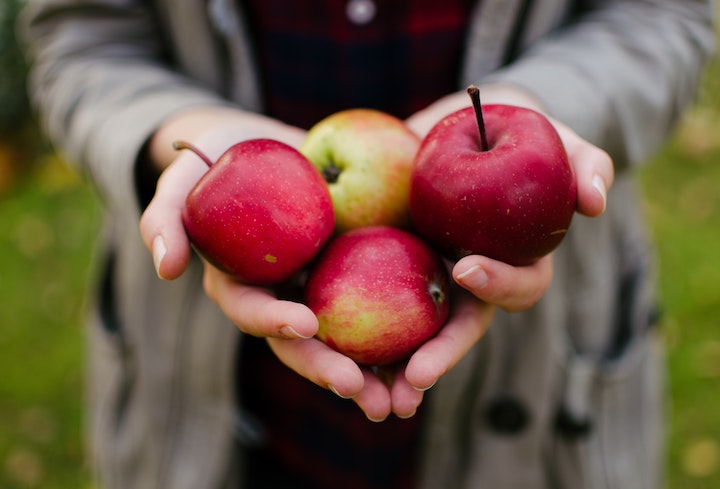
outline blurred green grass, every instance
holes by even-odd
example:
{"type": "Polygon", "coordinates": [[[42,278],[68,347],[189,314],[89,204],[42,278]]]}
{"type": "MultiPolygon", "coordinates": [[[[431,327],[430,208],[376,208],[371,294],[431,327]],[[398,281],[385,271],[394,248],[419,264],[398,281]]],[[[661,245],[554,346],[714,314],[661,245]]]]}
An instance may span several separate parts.
{"type": "Polygon", "coordinates": [[[82,411],[83,381],[82,364],[84,356],[83,329],[84,300],[95,239],[99,228],[99,208],[95,197],[79,178],[55,158],[48,157],[26,170],[0,198],[0,488],[78,488],[89,487],[83,442],[82,411]]]}
{"type": "MultiPolygon", "coordinates": [[[[84,298],[92,265],[93,251],[102,215],[96,198],[80,177],[66,168],[57,157],[41,149],[15,153],[16,134],[0,138],[0,485],[6,489],[37,488],[77,489],[91,487],[83,444],[83,330],[84,298]],[[27,169],[18,171],[19,159],[34,159],[27,169]]],[[[646,194],[646,208],[661,262],[659,286],[664,313],[661,326],[667,341],[670,390],[669,489],[720,489],[720,256],[720,61],[716,58],[706,74],[700,98],[671,139],[639,174],[646,194]]]]}
{"type": "Polygon", "coordinates": [[[670,389],[669,489],[720,489],[720,255],[720,112],[720,57],[716,55],[705,76],[702,90],[696,103],[669,142],[641,173],[641,180],[645,193],[647,214],[658,250],[660,269],[659,287],[664,315],[661,326],[666,338],[670,389]]]}

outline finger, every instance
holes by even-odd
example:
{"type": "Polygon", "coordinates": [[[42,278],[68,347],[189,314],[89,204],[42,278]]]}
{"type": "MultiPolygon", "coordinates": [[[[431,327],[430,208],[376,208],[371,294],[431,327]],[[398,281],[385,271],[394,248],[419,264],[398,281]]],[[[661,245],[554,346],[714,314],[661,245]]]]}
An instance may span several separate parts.
{"type": "Polygon", "coordinates": [[[543,295],[551,282],[553,273],[552,255],[545,256],[528,266],[516,267],[479,255],[469,255],[459,260],[453,267],[452,274],[455,281],[461,286],[483,301],[496,305],[510,312],[515,312],[527,309],[536,303],[543,295]]]}
{"type": "Polygon", "coordinates": [[[410,386],[418,390],[425,391],[434,385],[440,377],[446,373],[459,362],[472,347],[485,333],[492,319],[494,312],[494,307],[476,299],[468,294],[456,294],[455,304],[450,319],[437,335],[421,346],[411,357],[405,369],[405,377],[410,386]]]}
{"type": "Polygon", "coordinates": [[[204,173],[208,169],[197,156],[185,154],[177,158],[175,163],[162,173],[158,181],[155,195],[143,214],[140,221],[140,230],[143,241],[152,253],[154,265],[159,277],[165,279],[174,279],[181,275],[187,266],[191,255],[190,243],[185,232],[182,220],[182,212],[187,195],[191,189],[204,173]]]}
{"type": "Polygon", "coordinates": [[[360,368],[354,361],[332,349],[317,339],[297,340],[292,341],[273,338],[267,338],[268,343],[275,354],[284,364],[306,379],[321,387],[328,389],[344,399],[352,399],[371,421],[378,422],[385,420],[390,413],[392,405],[388,388],[373,372],[366,368],[360,368]]]}
{"type": "Polygon", "coordinates": [[[414,415],[424,396],[423,392],[412,387],[407,381],[405,377],[405,365],[393,365],[371,369],[376,376],[390,391],[390,395],[392,410],[395,415],[403,419],[411,417],[414,415]]]}
{"type": "Polygon", "coordinates": [[[374,422],[380,422],[385,420],[392,411],[392,404],[390,392],[387,385],[369,369],[362,369],[364,380],[364,384],[363,388],[357,395],[353,397],[353,400],[365,414],[368,419],[374,422]]]}
{"type": "Polygon", "coordinates": [[[424,396],[424,391],[414,388],[407,380],[405,373],[405,368],[400,368],[396,373],[390,389],[393,413],[400,418],[405,419],[412,417],[416,412],[423,400],[424,396]]]}
{"type": "Polygon", "coordinates": [[[284,364],[306,379],[323,388],[328,389],[343,398],[350,399],[360,395],[365,386],[365,374],[356,363],[349,358],[335,351],[317,339],[286,340],[275,338],[267,338],[268,343],[275,354],[284,364]]]}
{"type": "Polygon", "coordinates": [[[577,211],[589,217],[595,217],[603,213],[606,207],[608,190],[612,185],[614,178],[614,169],[612,160],[606,152],[582,139],[573,131],[563,124],[553,121],[564,144],[571,165],[575,173],[577,185],[578,196],[577,211]]]}
{"type": "Polygon", "coordinates": [[[306,306],[296,302],[284,300],[278,300],[270,290],[240,283],[227,274],[206,263],[203,281],[205,292],[238,327],[242,331],[251,335],[261,337],[270,336],[288,339],[305,339],[310,338],[317,332],[318,322],[314,313],[306,306]]]}

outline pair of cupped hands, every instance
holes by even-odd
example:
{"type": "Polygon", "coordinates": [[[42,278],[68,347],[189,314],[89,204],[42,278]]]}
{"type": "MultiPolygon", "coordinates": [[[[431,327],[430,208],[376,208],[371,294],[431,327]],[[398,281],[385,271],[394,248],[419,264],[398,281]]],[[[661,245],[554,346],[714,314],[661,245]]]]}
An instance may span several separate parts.
{"type": "MultiPolygon", "coordinates": [[[[529,308],[541,298],[552,280],[552,254],[529,266],[516,267],[482,256],[470,255],[448,265],[459,290],[454,294],[450,319],[436,336],[421,346],[404,365],[380,370],[363,367],[313,337],[318,328],[318,320],[311,310],[301,303],[278,299],[273,290],[240,283],[206,262],[204,266],[203,286],[208,295],[243,333],[265,338],[276,355],[287,366],[310,381],[356,403],[370,420],[381,421],[392,414],[404,419],[413,416],[427,391],[446,373],[482,338],[490,324],[496,307],[515,312],[529,308]]],[[[305,136],[305,131],[259,114],[221,106],[190,109],[167,121],[152,137],[149,147],[150,161],[161,173],[154,198],[144,212],[140,224],[142,238],[151,252],[157,273],[161,279],[171,280],[181,276],[190,261],[191,247],[182,225],[181,214],[187,194],[208,167],[190,151],[176,152],[171,143],[179,139],[192,142],[214,161],[229,147],[243,139],[272,138],[298,148],[305,136]]],[[[565,125],[551,119],[562,139],[577,180],[579,214],[594,217],[604,213],[608,190],[613,180],[613,162],[605,152],[581,138],[565,125]]],[[[406,124],[422,137],[445,115],[471,104],[465,91],[445,97],[407,119],[406,124]]],[[[493,85],[480,87],[484,102],[526,106],[543,112],[541,105],[529,94],[514,87],[493,85]]]]}

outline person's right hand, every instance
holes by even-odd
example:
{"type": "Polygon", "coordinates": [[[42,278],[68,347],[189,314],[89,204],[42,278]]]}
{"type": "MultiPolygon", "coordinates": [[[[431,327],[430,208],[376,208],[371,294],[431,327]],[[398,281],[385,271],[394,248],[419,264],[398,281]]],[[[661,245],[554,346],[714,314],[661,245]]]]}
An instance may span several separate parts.
{"type": "MultiPolygon", "coordinates": [[[[184,140],[194,145],[214,161],[231,145],[249,138],[268,137],[298,147],[304,138],[303,131],[263,117],[250,114],[234,113],[231,109],[213,109],[183,114],[158,130],[149,145],[149,155],[160,175],[154,196],[141,218],[140,229],[145,244],[151,250],[156,271],[159,277],[165,280],[172,280],[182,275],[188,265],[191,254],[191,247],[182,222],[182,210],[188,193],[208,168],[200,157],[189,151],[176,152],[171,144],[176,140],[184,140]]],[[[365,382],[364,373],[357,364],[347,357],[336,352],[313,337],[318,330],[318,320],[311,310],[299,302],[278,299],[275,290],[243,284],[204,260],[203,286],[208,296],[243,333],[276,341],[272,344],[279,359],[302,376],[342,397],[354,397],[364,392],[360,405],[369,417],[378,418],[388,416],[387,395],[379,401],[372,391],[378,391],[379,383],[365,382]]]]}
{"type": "Polygon", "coordinates": [[[183,273],[190,259],[191,248],[182,223],[181,213],[188,193],[200,178],[208,169],[206,164],[196,155],[189,151],[176,151],[172,144],[178,140],[186,141],[197,147],[212,161],[216,161],[222,153],[235,143],[254,138],[269,138],[284,142],[297,148],[305,138],[305,131],[262,115],[224,107],[204,107],[184,112],[173,118],[157,130],[148,144],[147,159],[159,175],[155,195],[141,217],[140,228],[143,240],[152,253],[155,267],[159,277],[168,280],[175,279],[183,273]]]}

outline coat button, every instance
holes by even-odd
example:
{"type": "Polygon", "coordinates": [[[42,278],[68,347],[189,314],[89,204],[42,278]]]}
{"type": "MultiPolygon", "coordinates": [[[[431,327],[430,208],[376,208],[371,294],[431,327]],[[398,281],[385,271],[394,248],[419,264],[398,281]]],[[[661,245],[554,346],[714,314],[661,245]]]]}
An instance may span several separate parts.
{"type": "Polygon", "coordinates": [[[356,25],[366,25],[374,19],[376,12],[376,3],[372,0],[349,0],[346,6],[346,15],[349,21],[356,25]]]}
{"type": "Polygon", "coordinates": [[[588,436],[592,430],[593,426],[592,420],[586,416],[581,418],[570,413],[567,409],[563,407],[558,412],[555,419],[555,429],[559,435],[567,440],[572,441],[588,436]]]}
{"type": "Polygon", "coordinates": [[[486,410],[485,414],[486,420],[491,429],[499,433],[510,435],[517,434],[526,429],[530,421],[530,415],[526,407],[519,401],[509,396],[504,396],[491,401],[486,410]]]}

